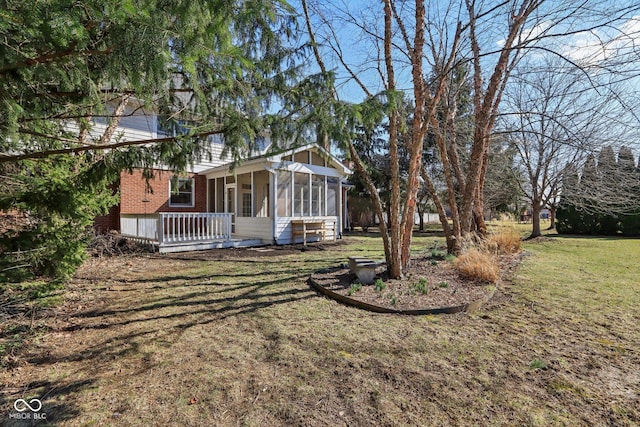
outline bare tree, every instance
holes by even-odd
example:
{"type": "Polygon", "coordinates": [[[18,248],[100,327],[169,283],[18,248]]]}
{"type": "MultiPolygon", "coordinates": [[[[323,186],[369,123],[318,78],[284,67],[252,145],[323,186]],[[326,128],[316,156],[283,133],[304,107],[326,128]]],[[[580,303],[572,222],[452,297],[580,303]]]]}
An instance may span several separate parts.
{"type": "MultiPolygon", "coordinates": [[[[377,103],[383,111],[388,128],[388,155],[391,162],[391,188],[389,224],[380,224],[389,273],[393,278],[401,275],[408,267],[416,199],[421,177],[438,211],[450,252],[459,252],[464,235],[474,232],[486,233],[482,212],[484,203],[483,194],[492,134],[505,88],[511,72],[523,54],[534,51],[538,47],[548,50],[549,43],[541,44],[543,40],[568,36],[572,32],[586,31],[603,26],[611,27],[632,17],[637,4],[610,6],[610,2],[595,1],[547,3],[539,0],[515,0],[484,2],[473,0],[430,1],[426,0],[384,0],[382,6],[315,0],[302,0],[308,29],[313,35],[315,58],[322,70],[332,69],[336,79],[335,99],[348,96],[353,103],[340,102],[335,119],[343,132],[336,132],[358,170],[366,177],[366,170],[350,138],[350,124],[363,120],[371,105],[377,103]],[[422,167],[422,153],[426,135],[434,135],[447,195],[442,199],[439,190],[441,184],[422,167]],[[406,172],[397,168],[399,147],[404,147],[410,156],[406,172]],[[467,113],[472,127],[469,135],[460,129],[460,116],[467,113]],[[460,110],[461,100],[465,95],[472,107],[466,112],[460,110]],[[400,192],[401,172],[406,178],[405,192],[400,192]],[[353,100],[355,91],[361,94],[359,103],[353,100]],[[448,220],[447,211],[451,212],[452,224],[448,220]],[[467,82],[471,88],[464,94],[467,82]]],[[[382,216],[382,207],[373,182],[368,182],[378,215],[382,216]]]]}
{"type": "Polygon", "coordinates": [[[576,76],[577,70],[568,69],[562,61],[545,61],[543,66],[524,65],[514,73],[514,78],[506,93],[503,109],[506,113],[502,116],[500,125],[508,134],[508,139],[517,152],[520,167],[526,177],[525,181],[521,183],[521,188],[530,204],[532,216],[532,228],[531,237],[541,236],[540,215],[542,208],[554,203],[554,198],[557,197],[563,170],[569,164],[577,167],[587,153],[591,152],[595,143],[594,134],[599,130],[597,125],[600,106],[576,76]]]}

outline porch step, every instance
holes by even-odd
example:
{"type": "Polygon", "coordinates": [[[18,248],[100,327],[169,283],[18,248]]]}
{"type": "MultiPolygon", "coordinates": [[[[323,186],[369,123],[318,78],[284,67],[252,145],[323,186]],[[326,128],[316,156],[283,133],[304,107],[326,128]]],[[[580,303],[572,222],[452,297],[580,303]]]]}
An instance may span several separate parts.
{"type": "Polygon", "coordinates": [[[262,246],[266,244],[260,239],[230,239],[232,240],[205,242],[198,242],[176,243],[163,244],[159,246],[158,250],[160,253],[183,252],[202,250],[215,249],[262,246]]]}

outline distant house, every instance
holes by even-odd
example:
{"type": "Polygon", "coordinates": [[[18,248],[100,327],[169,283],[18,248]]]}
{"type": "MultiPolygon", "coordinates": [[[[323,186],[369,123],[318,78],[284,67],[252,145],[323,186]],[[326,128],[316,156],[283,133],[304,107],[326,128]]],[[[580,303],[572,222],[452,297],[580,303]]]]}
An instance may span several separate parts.
{"type": "MultiPolygon", "coordinates": [[[[313,144],[295,148],[273,155],[257,153],[231,171],[229,159],[219,159],[224,144],[221,138],[210,138],[212,159],[194,165],[188,173],[180,175],[161,168],[154,170],[156,177],[147,184],[140,171],[122,172],[118,185],[121,201],[107,216],[96,219],[96,228],[119,230],[123,235],[153,243],[162,252],[270,244],[286,244],[339,238],[345,226],[347,205],[346,192],[343,181],[352,172],[328,152],[313,144]]],[[[121,138],[134,137],[138,139],[162,137],[162,130],[155,116],[133,111],[132,115],[122,118],[121,138]]]]}

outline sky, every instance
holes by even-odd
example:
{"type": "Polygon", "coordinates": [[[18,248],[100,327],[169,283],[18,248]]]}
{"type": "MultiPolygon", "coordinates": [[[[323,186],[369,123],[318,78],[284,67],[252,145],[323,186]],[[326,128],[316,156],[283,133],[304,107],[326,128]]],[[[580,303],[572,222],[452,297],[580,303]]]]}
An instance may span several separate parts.
{"type": "MultiPolygon", "coordinates": [[[[623,90],[629,116],[625,121],[640,130],[640,120],[633,115],[633,106],[640,105],[640,1],[589,0],[586,4],[587,9],[570,14],[566,12],[579,3],[566,0],[547,1],[533,14],[522,32],[523,39],[536,40],[526,54],[530,61],[548,55],[562,58],[567,67],[583,67],[583,76],[595,86],[603,82],[617,81],[623,90]]],[[[373,94],[384,89],[380,75],[385,74],[384,65],[376,60],[382,56],[382,45],[374,34],[382,34],[383,16],[383,2],[375,1],[307,0],[312,12],[316,34],[326,66],[336,72],[338,80],[338,92],[341,99],[352,102],[361,102],[366,96],[348,70],[348,66],[373,94]],[[339,52],[346,65],[341,63],[335,50],[339,52]]],[[[478,28],[478,37],[481,44],[485,74],[493,70],[497,54],[503,46],[509,23],[509,10],[504,8],[496,14],[491,14],[481,19],[478,28]]],[[[458,16],[466,23],[466,12],[459,8],[447,8],[450,2],[442,0],[427,0],[427,20],[432,23],[429,27],[432,31],[427,37],[431,36],[436,48],[450,44],[458,16]]],[[[410,96],[412,92],[411,76],[405,53],[404,42],[399,35],[394,40],[396,48],[393,54],[396,67],[397,88],[405,89],[410,96]]],[[[406,17],[405,24],[410,38],[413,37],[411,1],[404,2],[397,0],[398,13],[406,17]]],[[[433,61],[428,47],[425,56],[425,73],[433,61]]],[[[469,52],[468,37],[460,44],[463,55],[469,52]]],[[[490,0],[482,3],[487,9],[497,2],[490,0]]],[[[292,3],[301,11],[298,0],[292,3]]]]}
{"type": "MultiPolygon", "coordinates": [[[[640,63],[640,6],[637,2],[592,0],[586,4],[593,9],[599,8],[608,13],[600,17],[593,10],[587,15],[576,14],[567,18],[566,5],[576,4],[562,0],[544,3],[549,4],[531,16],[530,23],[523,31],[523,38],[543,37],[536,45],[553,51],[578,65],[597,66],[610,66],[623,59],[629,63],[629,58],[640,63]],[[624,13],[620,13],[620,19],[603,26],[596,25],[604,20],[610,19],[614,9],[620,9],[626,2],[632,7],[624,13]],[[557,36],[563,33],[569,33],[564,36],[557,36]]],[[[361,101],[365,93],[353,81],[345,67],[330,46],[340,49],[345,62],[374,93],[383,89],[376,60],[381,55],[382,47],[370,34],[382,34],[383,16],[383,3],[377,1],[307,0],[312,12],[316,12],[313,19],[317,38],[320,43],[325,63],[336,72],[341,83],[340,94],[344,99],[355,102],[361,101]]],[[[427,13],[432,25],[435,44],[450,43],[458,15],[465,12],[458,9],[447,9],[448,1],[427,1],[427,13]],[[441,22],[449,22],[447,27],[442,26],[441,22]]],[[[509,21],[505,17],[506,9],[501,9],[499,14],[482,19],[478,32],[483,52],[498,51],[504,44],[504,39],[509,21]]],[[[394,49],[394,58],[396,65],[398,86],[410,88],[410,73],[407,67],[407,58],[400,52],[407,49],[394,49]]],[[[411,13],[410,2],[397,1],[399,13],[407,16],[405,24],[411,38],[411,13]]],[[[495,56],[489,55],[485,59],[486,63],[485,70],[491,70],[495,56]]],[[[530,51],[528,55],[550,54],[541,49],[530,51]]],[[[425,69],[432,61],[427,50],[425,69]]],[[[403,46],[403,42],[399,36],[395,40],[397,46],[403,46]]],[[[294,0],[293,5],[301,11],[299,0],[294,0]]],[[[468,43],[462,43],[463,50],[468,48],[468,43]]],[[[497,2],[484,2],[488,7],[497,2]]],[[[465,22],[467,18],[463,16],[461,21],[465,22]]]]}

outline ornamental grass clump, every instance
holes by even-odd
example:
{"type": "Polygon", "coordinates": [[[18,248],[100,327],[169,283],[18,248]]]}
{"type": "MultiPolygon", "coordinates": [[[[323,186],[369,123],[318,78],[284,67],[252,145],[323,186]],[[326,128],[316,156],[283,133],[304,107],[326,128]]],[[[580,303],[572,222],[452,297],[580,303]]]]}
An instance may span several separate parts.
{"type": "Polygon", "coordinates": [[[484,246],[488,252],[498,255],[507,255],[520,252],[522,248],[522,240],[519,234],[514,229],[509,231],[503,231],[499,233],[489,235],[484,243],[484,246]]]}
{"type": "Polygon", "coordinates": [[[495,283],[498,279],[499,275],[499,266],[496,258],[490,252],[476,248],[470,248],[468,251],[457,257],[454,263],[455,266],[462,276],[474,280],[478,280],[491,283],[495,283]]]}

